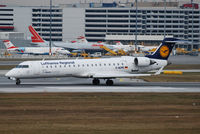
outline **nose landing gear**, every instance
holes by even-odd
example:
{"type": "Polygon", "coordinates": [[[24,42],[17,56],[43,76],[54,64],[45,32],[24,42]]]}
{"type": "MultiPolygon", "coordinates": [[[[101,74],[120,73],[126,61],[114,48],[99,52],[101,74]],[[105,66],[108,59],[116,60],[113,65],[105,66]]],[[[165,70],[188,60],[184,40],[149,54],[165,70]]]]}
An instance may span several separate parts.
{"type": "Polygon", "coordinates": [[[21,83],[20,79],[16,79],[16,85],[20,85],[21,83]]]}

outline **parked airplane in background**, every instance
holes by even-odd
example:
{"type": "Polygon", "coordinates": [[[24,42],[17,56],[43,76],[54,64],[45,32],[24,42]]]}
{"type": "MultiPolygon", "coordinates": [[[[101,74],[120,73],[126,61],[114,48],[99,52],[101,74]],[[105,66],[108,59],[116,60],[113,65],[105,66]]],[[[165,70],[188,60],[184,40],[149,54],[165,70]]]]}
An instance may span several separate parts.
{"type": "Polygon", "coordinates": [[[132,45],[123,45],[120,41],[116,41],[116,44],[114,45],[110,45],[113,47],[113,51],[117,52],[118,51],[122,49],[123,50],[126,52],[136,50],[133,48],[136,48],[132,45]]]}
{"type": "MultiPolygon", "coordinates": [[[[74,50],[78,50],[86,52],[101,52],[105,50],[100,46],[105,46],[110,49],[111,49],[116,52],[122,49],[126,52],[130,51],[135,50],[135,45],[124,45],[120,42],[118,41],[117,40],[116,45],[111,45],[101,42],[95,42],[97,43],[92,42],[88,42],[86,38],[82,36],[79,36],[77,39],[77,41],[65,42],[54,42],[51,44],[57,47],[62,47],[66,49],[71,51],[74,50]]],[[[34,45],[43,47],[47,47],[49,46],[49,42],[46,41],[42,39],[42,38],[36,31],[32,26],[29,26],[29,30],[32,34],[34,36],[31,36],[32,42],[30,42],[34,45]]],[[[141,45],[136,45],[138,46],[137,50],[141,50],[143,52],[148,51],[152,49],[152,47],[148,47],[141,45]]]]}
{"type": "Polygon", "coordinates": [[[8,72],[5,76],[12,80],[16,80],[16,84],[18,85],[21,83],[20,79],[38,78],[59,77],[72,77],[89,78],[93,78],[93,85],[100,85],[100,79],[106,79],[106,85],[113,85],[112,79],[119,78],[130,78],[140,76],[150,76],[154,74],[147,74],[146,72],[159,69],[154,75],[160,74],[163,68],[168,64],[167,60],[171,52],[173,47],[178,40],[173,38],[165,38],[157,49],[152,55],[148,55],[144,57],[138,57],[124,56],[116,58],[89,59],[62,60],[56,60],[26,61],[21,63],[17,66],[8,72]]]}
{"type": "MultiPolygon", "coordinates": [[[[111,45],[114,49],[114,51],[118,51],[118,50],[122,49],[126,52],[130,51],[134,51],[135,49],[135,45],[125,45],[120,42],[121,41],[116,41],[116,44],[115,45],[111,45]]],[[[137,51],[140,50],[138,51],[144,52],[149,51],[153,49],[155,49],[159,46],[151,46],[137,45],[137,51]]]]}
{"type": "MultiPolygon", "coordinates": [[[[103,43],[93,43],[89,42],[84,38],[86,37],[80,36],[78,39],[78,41],[66,42],[53,42],[52,44],[57,47],[61,47],[71,51],[74,50],[78,50],[86,52],[99,52],[104,51],[104,49],[99,47],[103,45],[104,45],[109,48],[112,49],[113,49],[113,47],[107,44],[103,43]]],[[[31,38],[32,40],[32,44],[39,46],[46,47],[44,46],[49,46],[49,42],[46,41],[41,38],[40,36],[35,30],[32,26],[29,26],[29,30],[32,34],[33,36],[31,38]]]]}
{"type": "MultiPolygon", "coordinates": [[[[6,46],[7,50],[9,53],[22,54],[26,54],[41,55],[49,55],[49,47],[15,47],[11,41],[7,40],[5,40],[3,41],[5,46],[6,46]]],[[[52,54],[63,54],[65,55],[71,53],[63,48],[56,47],[52,47],[51,50],[52,54]]]]}

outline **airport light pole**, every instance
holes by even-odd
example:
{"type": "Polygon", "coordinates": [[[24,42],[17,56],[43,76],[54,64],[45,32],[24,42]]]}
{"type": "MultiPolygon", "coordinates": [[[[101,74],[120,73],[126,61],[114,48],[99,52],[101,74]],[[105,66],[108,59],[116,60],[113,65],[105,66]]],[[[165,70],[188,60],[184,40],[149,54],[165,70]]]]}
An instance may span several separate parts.
{"type": "Polygon", "coordinates": [[[49,55],[52,55],[51,51],[52,41],[52,37],[51,39],[52,34],[51,36],[52,28],[52,0],[50,0],[50,34],[49,47],[49,55]]]}
{"type": "Polygon", "coordinates": [[[164,15],[165,13],[164,18],[164,39],[166,36],[166,0],[164,0],[164,15]]]}
{"type": "Polygon", "coordinates": [[[136,29],[135,33],[136,31],[135,36],[135,53],[137,50],[137,19],[138,15],[137,17],[138,13],[138,5],[137,0],[135,0],[136,6],[136,29]]]}
{"type": "Polygon", "coordinates": [[[191,49],[192,51],[194,44],[193,46],[194,41],[193,37],[194,39],[194,30],[193,32],[194,28],[193,29],[194,25],[193,21],[194,17],[193,18],[194,14],[194,7],[193,0],[191,0],[192,8],[192,42],[191,49]]]}

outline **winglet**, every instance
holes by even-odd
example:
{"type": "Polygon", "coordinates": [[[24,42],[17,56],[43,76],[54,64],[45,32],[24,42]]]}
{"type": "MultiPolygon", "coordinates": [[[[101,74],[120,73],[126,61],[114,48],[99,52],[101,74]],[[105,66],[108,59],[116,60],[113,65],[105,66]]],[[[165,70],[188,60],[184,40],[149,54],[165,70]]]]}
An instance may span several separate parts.
{"type": "Polygon", "coordinates": [[[163,70],[164,66],[160,68],[154,75],[157,75],[161,74],[162,70],[163,70]]]}

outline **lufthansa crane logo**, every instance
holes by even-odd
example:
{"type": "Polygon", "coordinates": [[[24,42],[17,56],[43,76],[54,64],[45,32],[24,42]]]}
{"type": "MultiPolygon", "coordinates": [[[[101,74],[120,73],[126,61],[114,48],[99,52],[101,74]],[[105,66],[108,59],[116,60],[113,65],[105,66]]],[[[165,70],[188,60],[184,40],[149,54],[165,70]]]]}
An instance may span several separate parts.
{"type": "Polygon", "coordinates": [[[160,48],[160,53],[161,57],[166,58],[169,54],[169,50],[168,46],[165,45],[160,48]]]}

